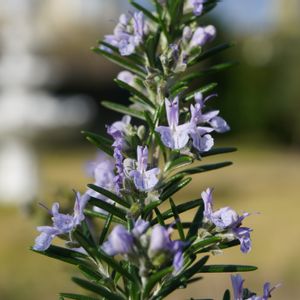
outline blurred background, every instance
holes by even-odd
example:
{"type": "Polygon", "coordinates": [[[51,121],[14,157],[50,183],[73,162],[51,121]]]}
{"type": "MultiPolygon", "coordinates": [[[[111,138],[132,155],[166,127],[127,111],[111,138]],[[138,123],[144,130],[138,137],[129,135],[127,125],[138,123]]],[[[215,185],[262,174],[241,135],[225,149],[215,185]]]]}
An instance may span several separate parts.
{"type": "MultiPolygon", "coordinates": [[[[127,94],[116,87],[112,80],[120,70],[109,62],[91,52],[89,48],[107,33],[111,32],[121,11],[129,9],[126,0],[0,0],[0,245],[0,299],[11,300],[57,299],[59,292],[79,291],[68,279],[75,270],[63,264],[40,256],[29,251],[36,235],[35,226],[43,222],[37,202],[42,202],[49,206],[54,201],[64,201],[74,189],[83,191],[89,180],[85,174],[85,163],[96,156],[95,148],[84,140],[79,130],[104,131],[104,126],[121,117],[100,107],[100,100],[126,101],[127,94]]],[[[284,284],[274,295],[274,299],[300,299],[299,281],[300,275],[300,233],[299,208],[300,150],[300,0],[225,0],[203,21],[216,24],[219,34],[216,42],[235,41],[238,45],[209,63],[235,59],[240,63],[238,67],[213,76],[213,80],[219,82],[218,92],[219,98],[214,104],[222,110],[222,116],[231,124],[232,132],[216,140],[218,145],[237,146],[240,152],[205,161],[233,160],[235,164],[230,168],[195,177],[192,184],[178,195],[177,201],[199,197],[200,192],[208,186],[215,186],[216,207],[230,205],[238,211],[261,212],[247,220],[247,225],[253,228],[253,251],[247,256],[240,254],[238,249],[226,251],[222,256],[213,257],[210,263],[234,263],[253,264],[259,267],[257,272],[245,274],[247,287],[260,292],[265,281],[284,284]]],[[[230,286],[229,274],[209,276],[189,289],[178,292],[174,299],[209,297],[220,299],[223,291],[230,286]]],[[[212,78],[206,78],[201,84],[208,82],[212,78]]]]}

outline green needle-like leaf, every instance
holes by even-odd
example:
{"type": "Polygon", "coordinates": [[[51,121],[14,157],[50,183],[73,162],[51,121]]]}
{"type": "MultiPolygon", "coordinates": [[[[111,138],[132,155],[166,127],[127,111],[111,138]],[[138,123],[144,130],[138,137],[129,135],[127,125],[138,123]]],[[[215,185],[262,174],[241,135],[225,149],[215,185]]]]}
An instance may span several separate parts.
{"type": "Polygon", "coordinates": [[[185,239],[185,237],[182,223],[181,222],[179,214],[177,210],[177,208],[172,198],[169,198],[170,203],[171,207],[174,217],[177,229],[178,229],[179,235],[181,240],[184,241],[185,239]]]}
{"type": "Polygon", "coordinates": [[[121,57],[118,55],[111,53],[108,52],[99,48],[92,48],[91,50],[95,52],[96,53],[102,54],[105,57],[111,61],[128,70],[131,71],[139,76],[143,78],[146,76],[145,72],[139,67],[135,64],[131,62],[130,62],[123,57],[121,57]]]}
{"type": "Polygon", "coordinates": [[[128,272],[126,268],[124,267],[118,262],[113,258],[109,256],[100,249],[98,252],[99,257],[106,263],[114,270],[117,272],[118,272],[128,280],[132,281],[138,284],[139,284],[138,280],[132,274],[128,272]]]}
{"type": "MultiPolygon", "coordinates": [[[[207,93],[213,90],[217,87],[217,83],[211,83],[209,84],[204,86],[194,91],[187,94],[184,100],[185,102],[190,101],[194,99],[195,93],[199,92],[203,93],[207,93]]],[[[195,76],[199,73],[196,74],[194,73],[189,75],[191,75],[190,79],[191,78],[193,77],[191,76],[195,76]]]]}
{"type": "Polygon", "coordinates": [[[88,296],[81,295],[77,294],[69,293],[60,293],[60,295],[61,299],[65,299],[82,300],[99,300],[99,298],[96,298],[88,296]]]}
{"type": "Polygon", "coordinates": [[[99,240],[99,245],[102,245],[105,239],[110,227],[113,217],[112,213],[111,215],[110,213],[107,218],[101,233],[99,240]]]}
{"type": "Polygon", "coordinates": [[[188,240],[194,236],[197,235],[198,229],[202,226],[203,216],[204,207],[203,202],[199,207],[195,215],[190,228],[187,235],[186,239],[188,240]]]}
{"type": "Polygon", "coordinates": [[[201,173],[218,169],[226,167],[232,165],[232,162],[224,162],[220,163],[204,165],[192,168],[181,171],[177,174],[191,175],[201,173]]]}
{"type": "Polygon", "coordinates": [[[226,290],[223,297],[223,300],[230,300],[231,298],[230,291],[228,290],[226,290]]]}
{"type": "Polygon", "coordinates": [[[109,139],[98,134],[96,134],[86,131],[82,131],[81,133],[85,136],[88,141],[95,145],[100,149],[106,153],[111,156],[113,155],[112,142],[113,144],[112,140],[109,139]]]}
{"type": "Polygon", "coordinates": [[[175,169],[191,164],[193,161],[193,159],[191,157],[187,156],[182,156],[174,160],[170,161],[165,165],[165,169],[164,170],[165,172],[172,171],[175,169]]]}
{"type": "MultiPolygon", "coordinates": [[[[85,215],[92,217],[98,218],[106,221],[108,217],[108,215],[103,213],[94,211],[95,210],[85,209],[84,212],[85,215]]],[[[126,225],[126,221],[123,220],[114,216],[113,215],[112,221],[115,223],[119,224],[126,225]]]]}
{"type": "Polygon", "coordinates": [[[209,237],[199,241],[198,242],[196,241],[189,247],[188,252],[191,253],[196,254],[201,252],[202,253],[201,249],[207,249],[208,245],[210,247],[220,242],[221,240],[221,238],[212,236],[214,237],[209,237]]]}
{"type": "Polygon", "coordinates": [[[129,85],[123,81],[117,79],[113,80],[122,88],[127,90],[133,95],[134,95],[140,99],[144,104],[149,106],[153,108],[155,108],[155,105],[149,100],[147,96],[146,96],[141,92],[135,88],[133,86],[129,85]]]}
{"type": "Polygon", "coordinates": [[[127,220],[126,215],[127,214],[126,211],[107,202],[95,198],[91,198],[89,201],[89,204],[97,207],[104,210],[121,219],[125,221],[127,220]]]}
{"type": "Polygon", "coordinates": [[[103,195],[119,204],[123,206],[123,207],[130,208],[130,204],[128,203],[124,200],[115,194],[99,186],[92,184],[88,184],[87,186],[93,190],[103,195]]]}
{"type": "Polygon", "coordinates": [[[97,285],[86,280],[80,279],[82,278],[73,277],[72,280],[74,282],[81,287],[87,290],[95,293],[107,299],[114,300],[124,300],[124,298],[119,295],[116,294],[103,287],[102,285],[97,285]]]}
{"type": "Polygon", "coordinates": [[[257,270],[257,267],[253,266],[241,265],[205,265],[207,266],[203,266],[199,272],[200,273],[223,273],[228,272],[226,273],[241,272],[248,272],[257,270]]]}
{"type": "Polygon", "coordinates": [[[135,1],[129,0],[131,1],[129,1],[132,6],[133,6],[138,10],[143,12],[145,16],[146,16],[153,21],[157,23],[158,23],[158,21],[157,17],[155,17],[152,13],[152,12],[145,8],[141,5],[139,4],[135,1]]]}
{"type": "Polygon", "coordinates": [[[189,64],[192,65],[196,63],[204,60],[219,53],[232,47],[235,46],[235,43],[225,43],[223,44],[222,44],[207,50],[207,51],[204,52],[194,60],[189,64]]]}
{"type": "Polygon", "coordinates": [[[183,179],[177,183],[174,184],[165,190],[164,191],[161,195],[160,198],[163,202],[164,201],[186,186],[187,185],[192,181],[192,178],[185,178],[187,179],[183,179]]]}
{"type": "Polygon", "coordinates": [[[89,264],[89,259],[87,255],[69,249],[51,245],[47,250],[43,251],[38,251],[31,249],[33,251],[40,254],[59,260],[70,264],[77,265],[84,265],[89,264]]]}
{"type": "Polygon", "coordinates": [[[233,147],[225,147],[221,148],[214,148],[208,151],[201,154],[202,157],[206,157],[216,155],[229,153],[236,152],[237,150],[237,148],[233,147]]]}
{"type": "Polygon", "coordinates": [[[94,270],[89,267],[85,266],[78,266],[79,270],[83,273],[83,275],[87,277],[87,279],[91,280],[92,281],[103,281],[104,277],[98,272],[94,270]]]}
{"type": "Polygon", "coordinates": [[[207,261],[209,257],[210,256],[205,256],[196,263],[193,266],[179,274],[171,280],[165,285],[163,285],[160,291],[153,298],[153,300],[163,299],[165,297],[185,283],[188,280],[200,270],[207,261]]]}
{"type": "Polygon", "coordinates": [[[143,292],[143,295],[144,299],[148,299],[147,298],[150,294],[150,293],[155,286],[157,284],[161,282],[163,278],[164,277],[169,274],[173,271],[173,267],[167,267],[169,268],[165,268],[159,271],[154,273],[148,280],[143,292]]]}
{"type": "Polygon", "coordinates": [[[135,109],[130,108],[124,105],[119,104],[112,102],[106,101],[102,101],[101,104],[105,107],[114,111],[118,112],[122,114],[129,115],[136,118],[143,120],[145,120],[145,118],[143,112],[141,112],[135,109]]]}
{"type": "MultiPolygon", "coordinates": [[[[188,202],[181,204],[176,207],[178,214],[182,213],[195,208],[202,204],[202,200],[198,199],[196,200],[188,201],[188,202]]],[[[163,213],[162,212],[162,216],[164,220],[174,217],[173,211],[170,209],[163,213]]],[[[151,226],[152,225],[156,224],[158,220],[156,219],[155,219],[151,222],[151,226]]]]}

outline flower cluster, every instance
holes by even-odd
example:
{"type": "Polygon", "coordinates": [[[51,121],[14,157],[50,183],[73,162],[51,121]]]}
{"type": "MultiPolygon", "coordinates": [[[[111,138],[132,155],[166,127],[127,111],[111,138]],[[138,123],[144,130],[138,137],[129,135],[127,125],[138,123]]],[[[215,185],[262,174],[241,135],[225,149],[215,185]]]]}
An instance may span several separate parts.
{"type": "Polygon", "coordinates": [[[208,151],[213,147],[214,143],[213,139],[209,133],[213,131],[222,133],[228,131],[229,127],[225,120],[218,116],[219,111],[211,111],[207,113],[203,113],[202,110],[205,106],[204,104],[210,97],[203,99],[203,95],[200,93],[196,93],[195,96],[196,104],[190,106],[191,118],[189,122],[179,125],[179,97],[177,96],[172,102],[167,99],[165,101],[166,112],[168,124],[170,126],[160,126],[156,128],[156,131],[160,133],[162,141],[166,147],[179,150],[185,147],[191,138],[193,146],[201,153],[208,151]],[[200,125],[208,125],[206,126],[198,126],[200,125]]]}
{"type": "Polygon", "coordinates": [[[149,191],[153,189],[158,182],[158,180],[157,176],[160,172],[160,168],[154,168],[150,170],[147,171],[148,159],[148,148],[146,147],[138,146],[137,151],[137,158],[136,169],[131,171],[129,175],[133,178],[136,188],[141,191],[149,191]]]}
{"type": "Polygon", "coordinates": [[[112,231],[107,241],[103,244],[102,248],[108,255],[113,256],[120,254],[125,256],[130,261],[139,267],[141,274],[145,273],[147,269],[149,270],[149,266],[146,266],[147,263],[156,268],[160,268],[170,261],[172,261],[175,272],[177,272],[183,267],[183,249],[184,243],[178,240],[173,242],[170,238],[170,235],[172,231],[172,227],[167,229],[160,225],[156,225],[150,231],[149,226],[150,226],[149,222],[140,219],[135,222],[133,229],[129,232],[123,225],[117,225],[112,231]]]}
{"type": "Polygon", "coordinates": [[[214,230],[224,238],[230,240],[238,239],[240,242],[241,251],[244,253],[248,253],[251,249],[251,242],[250,235],[251,229],[246,227],[241,227],[243,221],[245,217],[249,216],[249,213],[245,213],[241,216],[238,215],[236,211],[235,211],[229,207],[225,207],[220,209],[216,211],[213,211],[213,200],[212,196],[213,190],[209,188],[201,194],[204,204],[204,221],[210,225],[214,225],[215,229],[214,230]]]}
{"type": "Polygon", "coordinates": [[[124,176],[123,171],[123,157],[122,152],[124,148],[126,145],[125,139],[124,138],[128,129],[130,125],[131,118],[128,116],[124,116],[122,120],[114,123],[110,126],[109,126],[107,130],[108,134],[112,136],[114,140],[114,142],[112,146],[114,147],[114,154],[116,170],[116,175],[114,179],[115,187],[115,189],[118,193],[120,189],[121,188],[124,176]]]}
{"type": "Polygon", "coordinates": [[[263,296],[257,296],[256,293],[251,292],[247,289],[243,288],[244,280],[239,274],[235,275],[232,275],[231,278],[234,294],[234,300],[266,300],[270,298],[271,298],[271,294],[275,289],[279,287],[279,285],[275,285],[275,286],[271,288],[271,286],[269,282],[265,283],[263,289],[263,296]]]}
{"type": "MultiPolygon", "coordinates": [[[[144,17],[142,12],[134,12],[130,17],[124,14],[120,15],[119,21],[114,30],[114,35],[105,35],[105,42],[119,49],[121,55],[128,56],[134,53],[136,48],[142,43],[144,35],[147,31],[147,26],[144,21],[144,17]]],[[[110,51],[107,47],[104,49],[110,51]]]]}
{"type": "Polygon", "coordinates": [[[54,203],[52,207],[51,214],[52,216],[53,226],[41,226],[37,227],[37,230],[42,233],[35,239],[35,244],[32,249],[39,251],[44,251],[49,248],[53,239],[57,236],[68,234],[75,230],[76,227],[81,224],[81,223],[85,218],[83,211],[89,199],[89,195],[85,194],[81,197],[80,193],[76,193],[76,198],[73,215],[59,213],[59,203],[54,203]]]}

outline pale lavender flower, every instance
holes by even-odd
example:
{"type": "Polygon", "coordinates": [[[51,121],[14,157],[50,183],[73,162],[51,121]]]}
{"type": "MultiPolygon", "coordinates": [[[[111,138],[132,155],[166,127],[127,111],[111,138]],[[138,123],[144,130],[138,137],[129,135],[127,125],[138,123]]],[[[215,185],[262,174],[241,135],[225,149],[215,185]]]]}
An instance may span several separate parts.
{"type": "Polygon", "coordinates": [[[139,146],[137,148],[137,169],[130,172],[130,176],[133,177],[134,183],[137,189],[141,191],[149,191],[154,188],[157,183],[158,183],[158,179],[157,176],[160,172],[159,168],[154,168],[150,170],[147,171],[148,157],[148,151],[147,147],[143,147],[139,146]]]}
{"type": "Polygon", "coordinates": [[[73,229],[75,225],[75,221],[73,216],[68,214],[63,214],[59,212],[59,203],[54,203],[52,207],[52,215],[53,227],[59,230],[60,234],[64,234],[69,232],[73,229]]]}
{"type": "Polygon", "coordinates": [[[107,241],[102,245],[102,250],[107,254],[111,256],[114,256],[118,254],[128,254],[132,252],[133,251],[134,239],[131,233],[127,231],[127,230],[124,226],[120,225],[116,225],[109,236],[107,241]]]}
{"type": "Polygon", "coordinates": [[[230,130],[230,128],[226,121],[222,118],[218,116],[217,116],[213,118],[209,121],[209,124],[213,127],[216,132],[222,133],[226,132],[230,130]]]}
{"type": "Polygon", "coordinates": [[[114,138],[114,142],[112,145],[114,148],[114,153],[116,172],[117,173],[113,180],[113,181],[115,185],[115,191],[118,193],[121,188],[123,184],[124,175],[123,164],[123,160],[124,158],[122,152],[124,148],[126,143],[124,138],[130,124],[131,118],[128,116],[124,116],[121,121],[114,122],[112,125],[107,128],[107,132],[114,138]]]}
{"type": "Polygon", "coordinates": [[[214,140],[211,135],[207,134],[208,132],[212,131],[211,128],[203,127],[194,127],[194,128],[190,130],[190,134],[193,141],[193,146],[200,152],[206,152],[210,150],[213,146],[214,144],[214,140]]]}
{"type": "Polygon", "coordinates": [[[142,219],[140,219],[136,221],[133,230],[132,228],[132,233],[134,237],[138,238],[139,237],[146,232],[150,225],[150,223],[149,222],[142,219]]]}
{"type": "Polygon", "coordinates": [[[124,255],[133,254],[134,252],[134,240],[139,238],[148,228],[150,224],[146,221],[140,219],[135,222],[134,227],[130,233],[124,226],[120,225],[115,226],[109,236],[107,241],[102,245],[102,249],[107,255],[114,256],[120,254],[124,255]]]}
{"type": "Polygon", "coordinates": [[[202,113],[202,109],[205,107],[205,103],[212,98],[216,97],[218,95],[214,93],[204,98],[202,93],[201,92],[197,92],[194,96],[196,103],[194,110],[196,111],[193,113],[197,115],[197,122],[200,123],[207,123],[217,132],[222,133],[226,132],[230,130],[229,126],[225,120],[219,116],[219,111],[215,110],[216,111],[211,111],[205,114],[202,113]]]}
{"type": "Polygon", "coordinates": [[[117,79],[126,83],[127,83],[127,84],[132,86],[134,83],[134,81],[136,77],[135,75],[128,71],[122,71],[118,74],[117,79]]]}
{"type": "Polygon", "coordinates": [[[211,215],[211,219],[213,223],[217,226],[221,228],[228,228],[234,226],[239,220],[239,216],[234,210],[229,207],[225,207],[216,211],[211,215]]]}
{"type": "Polygon", "coordinates": [[[185,26],[183,30],[182,39],[183,43],[187,44],[188,43],[189,43],[193,35],[193,31],[191,27],[187,26],[185,26]]]}
{"type": "Polygon", "coordinates": [[[194,95],[195,102],[199,104],[200,105],[200,109],[203,109],[205,107],[205,103],[212,98],[216,97],[219,95],[215,93],[209,95],[205,97],[203,95],[201,92],[196,92],[194,95]]]}
{"type": "Polygon", "coordinates": [[[82,195],[78,192],[76,194],[76,198],[74,208],[74,213],[73,217],[74,225],[77,226],[85,219],[84,210],[90,198],[90,196],[86,193],[82,195]]]}
{"type": "Polygon", "coordinates": [[[250,213],[245,213],[240,217],[234,210],[229,207],[225,207],[220,209],[216,211],[213,211],[213,200],[212,195],[213,189],[209,188],[200,194],[204,204],[204,213],[205,221],[213,224],[220,229],[225,230],[229,235],[233,236],[240,241],[240,248],[242,253],[248,253],[251,249],[251,240],[250,235],[251,229],[246,227],[240,227],[244,218],[248,217],[250,213]]]}
{"type": "Polygon", "coordinates": [[[171,103],[168,99],[165,99],[165,104],[168,123],[169,126],[158,126],[155,130],[160,133],[163,144],[169,148],[174,149],[181,149],[185,147],[189,140],[189,132],[190,126],[188,122],[182,125],[178,125],[179,121],[179,100],[177,96],[171,103]]]}
{"type": "Polygon", "coordinates": [[[250,235],[251,229],[246,227],[236,227],[238,228],[233,228],[233,230],[232,230],[235,236],[240,242],[240,248],[241,252],[246,254],[250,252],[252,247],[252,244],[250,235]]]}
{"type": "Polygon", "coordinates": [[[34,250],[39,251],[43,251],[47,250],[50,246],[52,242],[53,239],[59,234],[59,230],[55,228],[48,226],[40,226],[36,228],[40,233],[40,235],[35,239],[35,243],[33,247],[34,250]]]}
{"type": "Polygon", "coordinates": [[[82,196],[77,192],[74,208],[74,214],[72,215],[67,214],[63,214],[59,212],[59,203],[54,203],[51,210],[53,226],[41,226],[37,227],[37,230],[42,233],[35,239],[35,244],[33,247],[34,250],[40,251],[44,251],[48,249],[52,241],[56,236],[66,234],[72,231],[83,221],[85,217],[83,211],[90,197],[86,193],[82,196]]]}
{"type": "Polygon", "coordinates": [[[243,287],[244,279],[238,274],[236,275],[231,275],[231,279],[234,295],[234,300],[243,300],[243,287]]]}
{"type": "Polygon", "coordinates": [[[209,26],[202,27],[198,27],[193,34],[190,41],[189,47],[192,48],[197,47],[201,47],[205,45],[206,43],[210,42],[215,38],[216,34],[216,28],[212,25],[207,25],[209,26]]]}
{"type": "Polygon", "coordinates": [[[162,226],[158,224],[153,227],[151,235],[150,243],[148,251],[150,258],[154,258],[157,255],[164,253],[168,255],[173,256],[173,266],[175,271],[178,272],[182,268],[183,264],[183,242],[179,241],[173,241],[169,238],[172,231],[172,228],[167,229],[162,226]]]}
{"type": "Polygon", "coordinates": [[[206,190],[201,193],[201,197],[203,201],[204,205],[204,217],[206,217],[209,221],[211,218],[211,216],[213,212],[213,200],[212,196],[213,190],[212,188],[207,188],[206,190]]]}
{"type": "Polygon", "coordinates": [[[196,16],[200,16],[202,13],[204,6],[204,4],[205,0],[189,0],[190,5],[193,7],[193,12],[196,16]]]}
{"type": "MultiPolygon", "coordinates": [[[[95,179],[94,184],[105,189],[110,191],[114,191],[114,183],[113,181],[115,176],[114,171],[115,165],[113,159],[112,159],[107,155],[101,152],[97,155],[97,159],[94,161],[89,163],[88,166],[89,175],[95,179]]],[[[91,189],[88,189],[86,193],[92,197],[103,200],[107,200],[107,198],[99,193],[91,189]]]]}
{"type": "MultiPolygon", "coordinates": [[[[146,30],[143,14],[142,12],[134,12],[131,18],[123,14],[119,17],[119,22],[116,26],[112,35],[106,35],[104,41],[118,48],[121,55],[126,56],[133,54],[135,50],[141,43],[146,30]]],[[[107,49],[107,47],[103,48],[102,46],[103,51],[107,49]]]]}
{"type": "Polygon", "coordinates": [[[271,289],[271,284],[268,282],[267,281],[264,285],[263,290],[263,297],[256,300],[265,300],[271,298],[271,295],[273,291],[279,287],[280,287],[281,284],[277,284],[273,287],[271,289]]]}
{"type": "MultiPolygon", "coordinates": [[[[90,176],[94,178],[94,185],[105,189],[112,192],[115,192],[115,173],[114,171],[115,167],[115,163],[113,159],[107,155],[101,152],[97,156],[96,160],[88,163],[87,169],[90,176]]],[[[89,187],[86,192],[86,195],[106,202],[113,203],[113,201],[105,196],[94,190],[89,187]]],[[[94,209],[95,211],[100,212],[107,215],[107,212],[95,206],[94,209]]]]}
{"type": "Polygon", "coordinates": [[[214,143],[212,136],[208,134],[214,130],[213,128],[201,126],[196,126],[200,123],[206,123],[210,118],[214,116],[214,112],[211,112],[206,114],[202,114],[201,109],[201,105],[197,103],[194,108],[192,104],[190,108],[191,114],[190,128],[189,131],[190,135],[193,141],[193,146],[200,152],[204,152],[208,151],[213,147],[214,143]]]}
{"type": "MultiPolygon", "coordinates": [[[[263,289],[263,296],[258,296],[254,293],[250,293],[250,295],[253,294],[249,298],[249,295],[248,296],[244,296],[244,290],[243,285],[245,280],[238,274],[236,275],[231,275],[231,279],[234,295],[234,300],[266,300],[270,298],[271,298],[271,294],[274,290],[280,286],[281,285],[275,285],[275,286],[271,288],[271,286],[269,282],[265,283],[263,289]]],[[[248,292],[245,294],[249,294],[249,293],[249,289],[248,292]]]]}

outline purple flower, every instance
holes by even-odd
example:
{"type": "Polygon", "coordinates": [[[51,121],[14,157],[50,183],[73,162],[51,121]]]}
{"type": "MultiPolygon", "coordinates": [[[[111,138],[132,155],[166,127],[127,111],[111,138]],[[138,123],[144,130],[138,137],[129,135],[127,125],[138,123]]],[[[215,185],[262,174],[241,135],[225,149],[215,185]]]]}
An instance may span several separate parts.
{"type": "Polygon", "coordinates": [[[133,177],[134,183],[137,189],[141,191],[150,191],[157,184],[158,180],[157,176],[160,172],[159,168],[154,168],[150,170],[147,171],[148,155],[148,151],[147,147],[143,147],[139,146],[137,148],[137,169],[130,172],[130,176],[133,177]]]}
{"type": "Polygon", "coordinates": [[[239,216],[234,210],[229,207],[224,207],[212,213],[211,218],[212,222],[218,227],[223,228],[228,228],[234,226],[239,220],[239,216]]]}
{"type": "Polygon", "coordinates": [[[76,198],[75,202],[73,219],[75,227],[77,225],[79,225],[85,219],[84,212],[85,207],[88,202],[90,198],[90,196],[86,193],[82,195],[78,192],[76,194],[76,198]]]}
{"type": "Polygon", "coordinates": [[[190,41],[189,47],[192,48],[197,47],[201,47],[205,45],[206,43],[210,42],[215,38],[216,34],[216,28],[212,25],[207,25],[209,26],[202,27],[198,27],[193,34],[190,41]]]}
{"type": "Polygon", "coordinates": [[[222,118],[218,116],[216,116],[210,120],[209,123],[214,129],[217,132],[222,133],[226,132],[230,130],[230,128],[226,121],[222,118]]]}
{"type": "Polygon", "coordinates": [[[219,115],[219,111],[218,110],[210,111],[206,113],[203,113],[202,110],[205,106],[206,101],[217,95],[215,94],[210,95],[205,98],[204,99],[202,93],[195,93],[195,99],[196,103],[195,106],[191,105],[191,111],[192,117],[191,122],[195,124],[196,125],[200,123],[206,123],[210,125],[212,129],[216,131],[217,132],[222,133],[226,132],[230,130],[230,128],[227,123],[224,119],[218,116],[219,115]]]}
{"type": "Polygon", "coordinates": [[[107,130],[108,134],[109,134],[114,138],[114,142],[112,145],[114,148],[114,153],[116,172],[117,173],[113,180],[113,181],[115,185],[114,187],[116,192],[118,193],[121,188],[123,184],[124,175],[123,164],[123,156],[122,152],[126,144],[124,138],[130,124],[131,118],[128,116],[124,116],[121,121],[118,121],[109,126],[107,130]]]}
{"type": "Polygon", "coordinates": [[[126,83],[127,83],[127,84],[132,86],[134,83],[134,81],[136,77],[135,75],[128,71],[122,71],[118,74],[117,79],[126,83]]]}
{"type": "Polygon", "coordinates": [[[54,203],[51,210],[53,226],[41,226],[37,227],[37,230],[42,233],[35,239],[35,244],[33,247],[34,250],[40,251],[44,251],[49,248],[53,239],[57,236],[69,233],[75,229],[85,218],[83,211],[90,197],[86,193],[82,196],[77,192],[74,208],[74,214],[72,215],[67,214],[63,214],[59,212],[59,203],[54,203]]]}
{"type": "Polygon", "coordinates": [[[193,140],[193,146],[201,152],[207,151],[211,149],[214,145],[214,141],[212,137],[208,133],[214,131],[221,132],[225,132],[229,130],[229,127],[225,120],[220,117],[218,117],[219,111],[215,110],[216,111],[210,111],[206,113],[203,113],[202,110],[205,106],[205,102],[211,98],[215,96],[215,94],[209,96],[204,99],[202,93],[196,93],[195,96],[196,104],[190,107],[191,114],[190,129],[190,133],[193,140]],[[210,127],[204,126],[198,126],[198,124],[206,124],[210,125],[210,127]]]}
{"type": "Polygon", "coordinates": [[[204,7],[203,3],[204,5],[205,0],[189,0],[190,4],[193,8],[193,12],[196,16],[200,16],[202,13],[204,7]]]}
{"type": "Polygon", "coordinates": [[[205,103],[212,98],[219,96],[215,93],[211,94],[206,97],[205,98],[201,92],[197,92],[194,94],[195,102],[198,103],[200,105],[200,109],[203,109],[205,107],[205,103]]]}
{"type": "Polygon", "coordinates": [[[234,300],[243,300],[243,285],[244,281],[242,277],[238,274],[236,275],[231,275],[231,279],[233,288],[234,296],[234,300]]]}
{"type": "Polygon", "coordinates": [[[168,99],[165,99],[165,104],[168,123],[169,126],[160,126],[156,128],[156,131],[160,133],[163,144],[168,147],[172,149],[181,149],[185,147],[189,140],[189,126],[188,122],[182,125],[178,125],[179,121],[179,100],[177,96],[171,103],[168,99]]]}
{"type": "MultiPolygon", "coordinates": [[[[94,177],[94,185],[98,186],[112,192],[115,192],[115,174],[114,170],[115,168],[115,164],[113,159],[107,155],[101,152],[98,155],[96,160],[88,164],[88,169],[90,176],[94,177]]],[[[113,200],[110,199],[94,190],[90,188],[86,190],[86,195],[106,202],[113,203],[113,200]]],[[[95,211],[100,212],[107,215],[107,212],[95,206],[94,209],[95,211]]]]}
{"type": "Polygon", "coordinates": [[[107,241],[102,245],[102,250],[111,256],[114,256],[118,254],[128,254],[133,251],[133,245],[134,239],[130,232],[128,232],[124,226],[120,225],[116,225],[109,236],[107,241]]]}
{"type": "Polygon", "coordinates": [[[35,243],[33,247],[34,250],[39,251],[44,251],[49,248],[51,244],[53,239],[59,234],[59,230],[55,228],[48,226],[41,226],[37,227],[37,229],[40,233],[40,235],[35,239],[35,243]]]}
{"type": "Polygon", "coordinates": [[[198,127],[196,126],[191,129],[190,130],[190,135],[193,141],[193,146],[200,152],[206,152],[210,150],[213,146],[214,144],[214,140],[211,135],[207,134],[208,132],[213,131],[211,128],[203,127],[198,127]]]}
{"type": "Polygon", "coordinates": [[[134,242],[135,238],[139,238],[149,227],[149,222],[148,222],[141,219],[136,221],[134,227],[130,233],[124,226],[120,225],[115,226],[108,238],[108,240],[102,245],[102,249],[107,255],[114,256],[120,254],[124,255],[133,254],[134,252],[134,242]]]}
{"type": "MultiPolygon", "coordinates": [[[[244,296],[244,287],[243,289],[244,279],[238,274],[236,275],[231,275],[231,279],[234,295],[234,300],[266,300],[270,298],[271,298],[271,294],[275,289],[279,287],[279,285],[275,285],[274,287],[270,288],[270,283],[265,283],[263,289],[263,296],[256,296],[256,294],[251,292],[252,296],[244,296]]],[[[245,294],[248,294],[250,290],[245,290],[248,292],[245,294]]]]}
{"type": "Polygon", "coordinates": [[[137,238],[139,237],[146,232],[146,231],[149,227],[150,223],[149,222],[142,219],[140,219],[136,221],[133,229],[132,230],[132,234],[137,238]]]}
{"type": "Polygon", "coordinates": [[[205,221],[213,224],[220,229],[225,230],[230,234],[240,241],[240,248],[243,253],[248,253],[251,249],[251,240],[250,235],[251,229],[246,227],[240,227],[243,221],[250,213],[245,213],[240,217],[234,210],[229,207],[225,207],[220,209],[216,211],[213,211],[213,201],[212,194],[213,190],[209,187],[207,190],[201,193],[201,195],[204,205],[204,213],[205,221]]]}
{"type": "Polygon", "coordinates": [[[209,221],[211,218],[211,216],[213,212],[213,200],[212,196],[213,190],[212,188],[207,188],[206,190],[201,193],[201,195],[204,205],[204,217],[208,219],[209,221]]]}
{"type": "MultiPolygon", "coordinates": [[[[123,14],[119,17],[119,22],[115,27],[113,35],[106,35],[104,41],[118,48],[121,55],[126,56],[133,54],[135,50],[141,43],[146,30],[143,14],[142,12],[134,12],[131,18],[123,14]]],[[[107,50],[105,47],[101,49],[107,50]]]]}
{"type": "Polygon", "coordinates": [[[268,282],[264,284],[263,291],[263,297],[260,299],[257,300],[265,300],[269,298],[271,298],[271,293],[276,289],[281,286],[279,285],[281,284],[278,284],[271,288],[271,284],[268,282]]]}
{"type": "Polygon", "coordinates": [[[168,256],[173,256],[173,266],[175,271],[178,272],[182,267],[184,262],[183,257],[183,242],[179,241],[171,241],[170,236],[172,230],[171,228],[167,229],[160,225],[155,225],[152,230],[149,248],[148,251],[150,258],[154,258],[156,256],[160,256],[160,254],[164,254],[168,256]]]}
{"type": "Polygon", "coordinates": [[[233,232],[235,236],[240,242],[240,249],[242,253],[246,253],[245,254],[250,252],[252,247],[252,244],[250,235],[251,229],[246,227],[238,227],[233,229],[233,232]]]}

